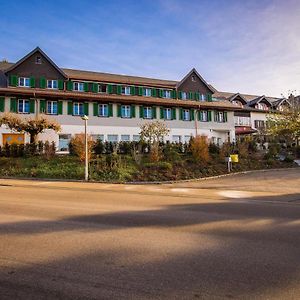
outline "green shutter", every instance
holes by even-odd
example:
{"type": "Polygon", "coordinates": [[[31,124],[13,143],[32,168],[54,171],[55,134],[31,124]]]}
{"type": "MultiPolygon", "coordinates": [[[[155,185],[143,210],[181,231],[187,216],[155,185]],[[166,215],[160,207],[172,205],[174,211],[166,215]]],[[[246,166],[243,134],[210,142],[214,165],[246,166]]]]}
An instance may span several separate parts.
{"type": "Polygon", "coordinates": [[[17,99],[15,98],[11,98],[10,101],[10,112],[12,112],[16,113],[17,111],[17,99]]]}
{"type": "Polygon", "coordinates": [[[136,112],[135,105],[131,105],[131,118],[135,118],[136,114],[136,112]]]}
{"type": "Polygon", "coordinates": [[[177,91],[173,90],[171,92],[171,98],[174,99],[176,98],[176,92],[177,91]]]}
{"type": "Polygon", "coordinates": [[[158,97],[159,96],[161,99],[163,96],[163,90],[159,89],[158,97]]]}
{"type": "Polygon", "coordinates": [[[58,88],[59,90],[63,90],[64,88],[64,81],[62,80],[58,80],[58,88]]]}
{"type": "Polygon", "coordinates": [[[110,102],[110,104],[108,104],[108,115],[109,117],[113,117],[113,106],[110,102]]]}
{"type": "Polygon", "coordinates": [[[153,97],[157,97],[157,91],[154,87],[152,90],[152,95],[153,97]]]}
{"type": "Polygon", "coordinates": [[[10,75],[9,78],[9,84],[10,86],[14,86],[14,87],[18,86],[18,77],[15,75],[10,75]]]}
{"type": "Polygon", "coordinates": [[[113,88],[111,84],[108,84],[107,86],[107,90],[108,94],[112,94],[113,92],[113,88]]]}
{"type": "Polygon", "coordinates": [[[73,115],[73,102],[72,101],[68,101],[68,115],[73,115]]]}
{"type": "Polygon", "coordinates": [[[157,118],[157,110],[155,105],[153,108],[152,106],[152,118],[155,119],[157,118]]]}
{"type": "Polygon", "coordinates": [[[30,113],[35,113],[35,99],[30,99],[30,113]]]}
{"type": "Polygon", "coordinates": [[[164,108],[162,107],[160,107],[160,119],[164,119],[164,108]]]}
{"type": "Polygon", "coordinates": [[[89,103],[85,102],[84,105],[84,113],[87,117],[89,114],[89,103]]]}
{"type": "Polygon", "coordinates": [[[40,102],[40,113],[46,113],[46,101],[41,99],[40,102]]]}
{"type": "Polygon", "coordinates": [[[135,86],[131,86],[130,89],[130,91],[131,95],[135,95],[135,86]]]}
{"type": "Polygon", "coordinates": [[[138,95],[141,96],[143,95],[143,87],[138,87],[138,95]]]}
{"type": "Polygon", "coordinates": [[[30,86],[31,88],[35,88],[35,78],[34,77],[30,77],[30,86]]]}
{"type": "Polygon", "coordinates": [[[201,112],[199,109],[197,112],[197,119],[198,121],[202,121],[201,118],[202,114],[201,116],[201,112]]]}
{"type": "Polygon", "coordinates": [[[172,120],[176,120],[177,119],[176,108],[172,108],[171,110],[172,116],[172,120]]]}
{"type": "Polygon", "coordinates": [[[212,102],[212,95],[208,93],[207,96],[207,101],[212,102]]]}
{"type": "Polygon", "coordinates": [[[195,116],[194,113],[195,113],[194,109],[190,109],[190,117],[191,121],[194,121],[195,120],[195,116]]]}
{"type": "Polygon", "coordinates": [[[85,92],[89,92],[89,83],[88,82],[84,82],[84,90],[85,92]]]}
{"type": "Polygon", "coordinates": [[[179,120],[183,120],[183,110],[181,107],[179,110],[179,120]]]}
{"type": "Polygon", "coordinates": [[[227,122],[227,112],[224,112],[224,122],[227,122]]]}
{"type": "Polygon", "coordinates": [[[40,88],[45,89],[46,87],[46,81],[45,77],[41,77],[40,80],[40,88]]]}
{"type": "Polygon", "coordinates": [[[98,91],[98,83],[94,82],[92,85],[92,91],[95,93],[99,92],[98,91]]]}
{"type": "Polygon", "coordinates": [[[117,85],[117,94],[120,95],[122,91],[122,86],[121,85],[117,85]]]}
{"type": "Polygon", "coordinates": [[[199,94],[200,93],[196,92],[194,94],[194,99],[198,101],[199,101],[200,97],[199,98],[199,94]]]}
{"type": "Polygon", "coordinates": [[[72,91],[73,89],[73,82],[72,81],[68,81],[67,84],[67,89],[68,91],[72,91]]]}
{"type": "Polygon", "coordinates": [[[144,118],[144,108],[145,107],[141,106],[139,108],[139,114],[140,118],[144,118]]]}
{"type": "Polygon", "coordinates": [[[182,99],[182,91],[179,91],[178,94],[178,98],[181,99],[182,99]]]}
{"type": "Polygon", "coordinates": [[[193,92],[189,92],[188,94],[188,98],[191,100],[193,100],[193,92]]]}
{"type": "Polygon", "coordinates": [[[212,121],[212,111],[208,111],[208,121],[212,121]]]}
{"type": "Polygon", "coordinates": [[[99,107],[98,103],[93,103],[93,114],[94,116],[98,116],[98,107],[99,107]]]}
{"type": "Polygon", "coordinates": [[[117,106],[117,116],[120,117],[121,117],[121,106],[119,103],[117,106]]]}
{"type": "Polygon", "coordinates": [[[0,97],[0,112],[4,112],[5,106],[5,97],[0,97]]]}
{"type": "Polygon", "coordinates": [[[58,115],[62,115],[63,113],[63,101],[58,101],[58,115]]]}

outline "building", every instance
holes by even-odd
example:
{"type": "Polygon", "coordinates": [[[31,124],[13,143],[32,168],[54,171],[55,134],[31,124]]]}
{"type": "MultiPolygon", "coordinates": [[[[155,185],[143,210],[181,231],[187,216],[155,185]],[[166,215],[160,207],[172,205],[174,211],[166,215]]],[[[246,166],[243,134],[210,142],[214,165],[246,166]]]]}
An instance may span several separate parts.
{"type": "Polygon", "coordinates": [[[235,130],[236,138],[238,139],[243,136],[248,135],[260,133],[264,133],[266,129],[268,120],[268,115],[271,113],[283,111],[285,108],[290,107],[290,102],[285,98],[268,97],[264,95],[260,96],[254,95],[250,95],[237,93],[221,92],[215,90],[213,96],[216,101],[227,101],[235,105],[241,109],[234,112],[234,118],[235,130]]]}
{"type": "MultiPolygon", "coordinates": [[[[88,127],[88,132],[94,138],[113,142],[122,141],[134,141],[139,140],[140,125],[151,120],[163,120],[170,129],[170,133],[166,140],[177,142],[188,142],[190,137],[198,134],[207,136],[212,142],[220,144],[226,141],[234,142],[235,138],[234,111],[240,110],[240,108],[226,100],[219,99],[215,102],[213,95],[215,91],[201,76],[194,68],[180,81],[165,80],[68,69],[59,67],[38,47],[15,63],[0,62],[0,113],[9,112],[17,113],[26,116],[34,116],[41,113],[46,114],[55,119],[61,124],[62,130],[57,134],[49,130],[39,136],[40,140],[55,141],[59,151],[64,151],[68,149],[68,144],[71,137],[84,131],[83,122],[80,117],[84,114],[89,116],[88,127]]],[[[13,141],[28,141],[28,137],[14,134],[2,126],[0,130],[0,144],[13,141]]]]}

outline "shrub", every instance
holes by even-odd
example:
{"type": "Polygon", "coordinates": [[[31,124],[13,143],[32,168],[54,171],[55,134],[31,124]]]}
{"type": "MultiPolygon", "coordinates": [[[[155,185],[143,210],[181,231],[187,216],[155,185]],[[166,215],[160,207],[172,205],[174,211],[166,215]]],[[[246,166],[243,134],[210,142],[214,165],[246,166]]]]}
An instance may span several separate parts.
{"type": "MultiPolygon", "coordinates": [[[[75,156],[79,157],[80,161],[83,162],[85,161],[85,135],[83,134],[79,134],[77,135],[71,139],[70,144],[70,149],[72,149],[71,151],[75,156]]],[[[94,143],[91,137],[91,136],[88,135],[87,140],[88,138],[88,159],[92,158],[91,157],[93,145],[94,143]]]]}
{"type": "Polygon", "coordinates": [[[196,136],[196,137],[192,139],[190,143],[190,147],[193,159],[198,163],[201,163],[205,165],[209,162],[210,157],[209,153],[209,149],[207,139],[207,137],[203,136],[196,136]]]}

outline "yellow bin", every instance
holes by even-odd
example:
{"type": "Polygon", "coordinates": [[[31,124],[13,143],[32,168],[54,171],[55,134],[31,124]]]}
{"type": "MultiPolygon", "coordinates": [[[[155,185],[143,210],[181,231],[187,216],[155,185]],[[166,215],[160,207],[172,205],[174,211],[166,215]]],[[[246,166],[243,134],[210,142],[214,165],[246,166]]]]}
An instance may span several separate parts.
{"type": "Polygon", "coordinates": [[[231,156],[230,154],[231,162],[238,163],[239,161],[238,154],[232,154],[231,156]]]}

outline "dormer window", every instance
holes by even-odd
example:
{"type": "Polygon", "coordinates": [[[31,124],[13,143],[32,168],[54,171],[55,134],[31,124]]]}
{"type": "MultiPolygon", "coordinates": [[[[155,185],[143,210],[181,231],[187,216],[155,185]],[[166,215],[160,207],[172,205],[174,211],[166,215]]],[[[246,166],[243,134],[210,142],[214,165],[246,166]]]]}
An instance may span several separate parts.
{"type": "Polygon", "coordinates": [[[187,99],[187,92],[182,92],[182,99],[185,100],[187,99]]]}
{"type": "Polygon", "coordinates": [[[201,94],[200,97],[201,101],[206,101],[207,99],[207,95],[203,94],[201,94]]]}
{"type": "Polygon", "coordinates": [[[233,100],[232,103],[237,106],[242,106],[242,103],[241,102],[237,100],[233,100]]]}
{"type": "Polygon", "coordinates": [[[58,80],[47,80],[47,88],[50,89],[58,89],[58,80]]]}
{"type": "Polygon", "coordinates": [[[35,64],[36,63],[37,64],[41,64],[42,63],[42,59],[41,56],[36,56],[35,64]]]}
{"type": "Polygon", "coordinates": [[[20,77],[19,80],[18,85],[21,87],[30,87],[30,78],[20,77]]]}
{"type": "Polygon", "coordinates": [[[84,91],[84,83],[80,82],[74,82],[73,85],[73,90],[76,91],[81,91],[79,92],[84,91]]]}
{"type": "Polygon", "coordinates": [[[257,109],[263,110],[267,111],[265,110],[268,110],[268,106],[264,103],[258,103],[257,105],[257,109]]]}

